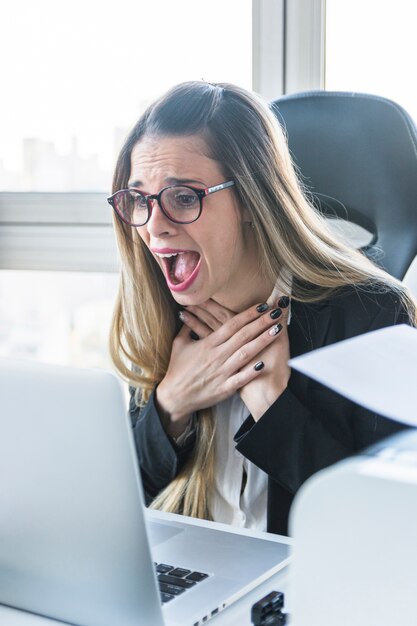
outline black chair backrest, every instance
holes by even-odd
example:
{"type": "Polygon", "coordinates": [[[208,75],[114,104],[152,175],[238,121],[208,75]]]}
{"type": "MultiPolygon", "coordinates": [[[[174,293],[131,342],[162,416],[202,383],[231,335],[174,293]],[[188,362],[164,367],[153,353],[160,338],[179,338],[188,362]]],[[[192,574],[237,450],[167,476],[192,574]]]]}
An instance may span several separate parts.
{"type": "Polygon", "coordinates": [[[378,262],[393,276],[402,279],[417,252],[417,134],[415,125],[409,115],[394,102],[377,96],[353,93],[316,91],[281,97],[272,103],[272,108],[287,132],[289,147],[304,182],[315,197],[315,202],[322,211],[358,224],[373,234],[373,244],[382,250],[382,255],[378,262]]]}

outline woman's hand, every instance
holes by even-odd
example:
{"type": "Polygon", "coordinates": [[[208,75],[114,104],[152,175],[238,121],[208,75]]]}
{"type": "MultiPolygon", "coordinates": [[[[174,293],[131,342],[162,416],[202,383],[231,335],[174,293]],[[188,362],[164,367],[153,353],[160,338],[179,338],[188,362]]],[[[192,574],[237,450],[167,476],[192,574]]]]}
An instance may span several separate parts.
{"type": "MultiPolygon", "coordinates": [[[[276,333],[275,340],[270,341],[254,356],[255,360],[264,364],[257,375],[243,383],[238,389],[242,399],[256,421],[258,420],[281,394],[287,386],[290,375],[290,370],[288,363],[290,356],[287,326],[288,322],[288,298],[285,307],[268,308],[263,314],[264,323],[269,325],[270,330],[276,333]]],[[[228,321],[238,316],[231,311],[210,300],[203,305],[187,307],[187,316],[184,322],[190,329],[200,337],[208,337],[228,321]]]]}
{"type": "MultiPolygon", "coordinates": [[[[193,412],[216,404],[240,390],[244,401],[251,412],[255,411],[254,417],[259,416],[262,393],[265,386],[270,387],[274,378],[273,366],[284,360],[282,349],[269,351],[275,343],[279,342],[282,330],[277,333],[279,319],[271,319],[270,312],[264,313],[254,306],[239,314],[235,314],[211,300],[203,306],[190,306],[181,315],[184,325],[173,342],[170,361],[166,375],[156,389],[156,400],[165,429],[174,438],[183,432],[193,412]],[[268,375],[261,385],[254,385],[255,381],[265,375],[264,369],[268,375]],[[262,361],[264,355],[270,359],[271,365],[263,366],[262,361]],[[190,329],[201,339],[197,341],[190,337],[190,329]]],[[[279,384],[278,394],[282,390],[279,384]]],[[[282,372],[280,378],[284,378],[282,372]]]]}

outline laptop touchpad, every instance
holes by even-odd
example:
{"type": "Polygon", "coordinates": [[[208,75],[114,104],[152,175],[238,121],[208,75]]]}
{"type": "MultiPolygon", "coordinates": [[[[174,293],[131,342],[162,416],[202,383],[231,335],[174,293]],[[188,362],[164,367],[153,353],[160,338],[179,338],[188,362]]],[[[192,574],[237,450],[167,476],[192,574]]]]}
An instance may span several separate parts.
{"type": "Polygon", "coordinates": [[[180,529],[153,521],[148,522],[149,537],[151,547],[154,547],[170,539],[180,533],[184,532],[184,529],[180,529]]]}

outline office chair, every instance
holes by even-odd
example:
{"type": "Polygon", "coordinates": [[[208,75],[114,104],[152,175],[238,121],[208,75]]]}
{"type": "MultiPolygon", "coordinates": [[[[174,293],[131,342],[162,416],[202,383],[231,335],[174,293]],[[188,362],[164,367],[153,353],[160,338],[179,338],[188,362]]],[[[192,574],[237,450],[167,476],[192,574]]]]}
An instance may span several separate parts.
{"type": "Polygon", "coordinates": [[[417,130],[410,116],[394,102],[377,96],[353,93],[316,91],[281,97],[272,103],[272,109],[286,130],[291,153],[304,183],[313,195],[314,204],[326,215],[346,219],[364,228],[372,234],[372,239],[363,250],[392,275],[401,280],[417,253],[417,130]]]}

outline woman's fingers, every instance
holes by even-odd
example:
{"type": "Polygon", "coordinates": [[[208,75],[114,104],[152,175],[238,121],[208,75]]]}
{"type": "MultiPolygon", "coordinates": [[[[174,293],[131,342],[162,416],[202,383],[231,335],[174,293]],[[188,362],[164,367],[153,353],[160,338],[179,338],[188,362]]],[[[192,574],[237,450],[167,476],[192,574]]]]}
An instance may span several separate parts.
{"type": "Polygon", "coordinates": [[[242,330],[247,333],[247,340],[252,339],[251,330],[249,329],[249,325],[260,318],[262,314],[258,311],[256,306],[253,306],[241,313],[236,314],[229,319],[214,332],[212,339],[215,345],[219,346],[228,342],[232,338],[236,337],[242,330]]]}
{"type": "Polygon", "coordinates": [[[208,300],[200,305],[191,305],[186,308],[186,311],[199,320],[205,325],[205,329],[201,327],[202,336],[206,336],[212,332],[217,330],[226,322],[236,315],[235,313],[212,300],[208,300]]]}
{"type": "Polygon", "coordinates": [[[271,309],[264,305],[257,305],[239,314],[234,314],[211,300],[203,305],[187,307],[187,310],[180,313],[180,317],[192,334],[193,339],[210,337],[212,348],[217,349],[217,354],[225,367],[225,375],[232,375],[237,371],[245,367],[274,340],[281,330],[283,326],[287,324],[288,310],[277,307],[271,309]],[[227,315],[233,315],[222,325],[219,320],[214,321],[214,314],[218,315],[219,310],[227,311],[227,315]],[[203,308],[207,305],[210,310],[203,308]]]}
{"type": "Polygon", "coordinates": [[[266,366],[264,361],[260,358],[256,359],[255,357],[252,362],[236,372],[229,377],[227,382],[230,387],[231,393],[237,392],[244,387],[261,375],[266,366]]]}
{"type": "Polygon", "coordinates": [[[263,351],[271,344],[277,340],[284,327],[280,321],[270,326],[259,335],[236,350],[229,358],[225,364],[227,369],[231,373],[251,367],[259,366],[255,368],[258,372],[263,369],[263,365],[257,364],[262,360],[261,356],[263,351]]]}
{"type": "Polygon", "coordinates": [[[210,310],[203,305],[189,305],[186,310],[206,325],[212,332],[218,329],[222,326],[223,322],[218,319],[210,310]]]}
{"type": "Polygon", "coordinates": [[[183,334],[185,334],[184,328],[188,329],[188,334],[193,340],[201,339],[206,337],[212,333],[212,329],[210,328],[203,322],[192,314],[188,311],[180,311],[179,316],[184,325],[180,332],[183,334]]]}
{"type": "MultiPolygon", "coordinates": [[[[276,308],[271,310],[254,306],[240,314],[235,315],[214,331],[201,319],[187,309],[179,313],[184,323],[173,343],[170,361],[166,374],[159,386],[159,404],[170,422],[181,421],[197,410],[216,404],[242,388],[249,389],[247,394],[249,405],[254,394],[258,398],[258,384],[264,380],[265,373],[274,374],[278,361],[282,360],[280,345],[286,334],[287,313],[276,308]],[[193,332],[197,338],[201,341],[193,341],[190,336],[193,332]]],[[[210,312],[213,317],[218,316],[218,310],[209,303],[210,312]]]]}
{"type": "Polygon", "coordinates": [[[222,325],[235,316],[236,314],[235,312],[225,307],[214,300],[210,299],[200,305],[200,309],[201,308],[208,312],[211,316],[215,318],[219,324],[219,326],[222,325]]]}
{"type": "Polygon", "coordinates": [[[218,338],[223,338],[223,345],[226,351],[231,355],[238,350],[258,337],[260,337],[264,331],[268,330],[277,323],[286,324],[288,317],[288,311],[283,310],[278,307],[259,313],[259,307],[252,307],[246,311],[237,315],[212,335],[217,344],[218,338]]]}

